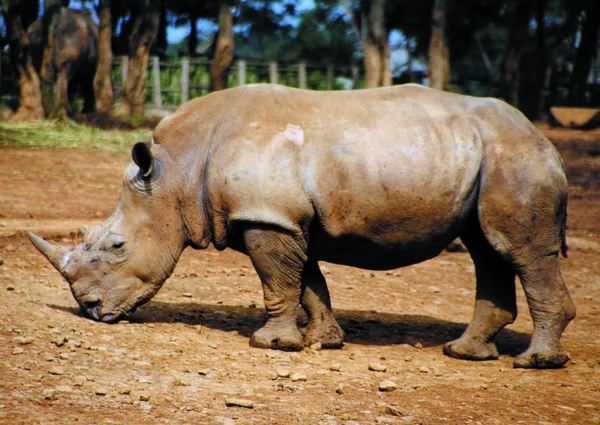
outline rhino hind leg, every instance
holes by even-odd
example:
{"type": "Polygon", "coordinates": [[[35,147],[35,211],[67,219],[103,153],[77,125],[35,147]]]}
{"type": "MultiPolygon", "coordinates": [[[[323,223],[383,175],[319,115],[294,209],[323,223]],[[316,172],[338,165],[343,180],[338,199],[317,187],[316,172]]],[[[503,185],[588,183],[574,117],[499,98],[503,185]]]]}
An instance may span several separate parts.
{"type": "Polygon", "coordinates": [[[302,275],[302,287],[301,304],[307,314],[310,322],[304,331],[304,344],[307,346],[320,342],[323,348],[338,348],[343,345],[344,337],[344,332],[337,322],[332,312],[329,291],[324,277],[322,274],[316,261],[307,262],[302,275]]]}
{"type": "Polygon", "coordinates": [[[530,308],[534,328],[529,348],[523,353],[516,357],[513,367],[520,368],[559,368],[570,359],[569,354],[563,350],[560,344],[560,338],[568,324],[575,316],[575,307],[560,273],[558,253],[537,258],[522,268],[519,274],[530,308]]]}
{"type": "Polygon", "coordinates": [[[268,316],[267,323],[253,334],[249,345],[260,348],[268,348],[292,351],[302,350],[304,346],[303,337],[297,326],[297,307],[300,301],[301,289],[301,278],[306,260],[306,250],[304,241],[274,227],[259,225],[253,225],[246,228],[244,232],[244,240],[247,252],[262,282],[265,305],[268,316]]]}
{"type": "Polygon", "coordinates": [[[490,245],[483,234],[477,222],[460,237],[468,249],[474,262],[476,275],[476,299],[474,313],[472,320],[463,334],[459,339],[447,343],[444,347],[444,353],[451,357],[469,360],[490,360],[497,359],[499,354],[494,340],[497,335],[506,325],[514,322],[517,314],[515,288],[515,273],[512,268],[490,245]]]}

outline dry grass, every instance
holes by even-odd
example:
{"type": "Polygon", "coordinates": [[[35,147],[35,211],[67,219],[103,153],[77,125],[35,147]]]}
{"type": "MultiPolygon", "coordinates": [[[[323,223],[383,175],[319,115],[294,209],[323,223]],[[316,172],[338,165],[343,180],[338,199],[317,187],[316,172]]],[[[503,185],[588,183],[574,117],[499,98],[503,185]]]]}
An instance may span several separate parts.
{"type": "Polygon", "coordinates": [[[152,131],[146,128],[136,129],[111,129],[107,130],[87,126],[72,122],[54,121],[46,120],[46,121],[12,124],[0,121],[0,146],[16,146],[50,148],[71,148],[112,152],[128,152],[136,141],[149,141],[152,137],[152,131]]]}

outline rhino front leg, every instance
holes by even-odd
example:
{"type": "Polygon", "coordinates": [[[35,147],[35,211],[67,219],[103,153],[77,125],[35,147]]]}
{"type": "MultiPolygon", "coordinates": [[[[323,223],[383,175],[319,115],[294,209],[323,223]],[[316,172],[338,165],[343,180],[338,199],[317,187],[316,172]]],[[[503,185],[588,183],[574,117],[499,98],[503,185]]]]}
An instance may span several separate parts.
{"type": "Polygon", "coordinates": [[[305,337],[304,341],[305,345],[309,346],[315,343],[321,343],[323,348],[338,348],[343,345],[344,337],[344,332],[337,322],[332,312],[329,293],[325,279],[320,270],[317,261],[308,261],[305,267],[302,276],[302,290],[301,303],[309,318],[309,323],[305,331],[305,337]]]}
{"type": "Polygon", "coordinates": [[[261,226],[256,225],[245,229],[244,234],[244,240],[247,252],[262,282],[265,304],[268,316],[267,323],[252,336],[250,343],[253,347],[287,350],[300,350],[304,347],[302,335],[298,329],[296,321],[297,317],[297,307],[300,301],[302,271],[306,262],[306,242],[275,227],[261,226]]]}

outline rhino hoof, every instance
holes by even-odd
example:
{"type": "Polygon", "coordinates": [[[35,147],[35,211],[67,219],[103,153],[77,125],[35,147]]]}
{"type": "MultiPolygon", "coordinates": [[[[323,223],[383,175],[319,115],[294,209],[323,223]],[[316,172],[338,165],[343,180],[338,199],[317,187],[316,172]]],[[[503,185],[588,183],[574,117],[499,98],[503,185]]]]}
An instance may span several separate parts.
{"type": "Polygon", "coordinates": [[[524,368],[547,369],[552,369],[561,368],[566,362],[570,360],[570,357],[568,353],[559,351],[554,353],[530,353],[526,352],[516,357],[514,363],[514,368],[524,368]]]}
{"type": "Polygon", "coordinates": [[[250,341],[250,346],[258,348],[266,348],[287,351],[299,351],[303,349],[304,345],[302,336],[297,329],[293,332],[277,332],[271,329],[262,328],[255,332],[250,341]]]}
{"type": "Polygon", "coordinates": [[[477,343],[472,341],[466,342],[459,338],[446,344],[443,349],[444,354],[450,357],[466,360],[476,360],[481,361],[498,359],[499,355],[496,345],[492,342],[484,343],[477,343]]]}

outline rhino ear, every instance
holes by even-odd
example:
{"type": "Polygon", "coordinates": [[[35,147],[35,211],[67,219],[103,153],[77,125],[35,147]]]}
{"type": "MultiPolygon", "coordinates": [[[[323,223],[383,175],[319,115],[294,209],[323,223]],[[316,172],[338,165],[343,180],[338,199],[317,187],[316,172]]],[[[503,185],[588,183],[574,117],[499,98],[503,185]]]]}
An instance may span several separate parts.
{"type": "Polygon", "coordinates": [[[153,166],[154,162],[152,154],[148,144],[144,142],[137,142],[134,146],[132,150],[132,155],[133,161],[137,164],[144,179],[148,179],[151,175],[154,167],[153,166]]]}

